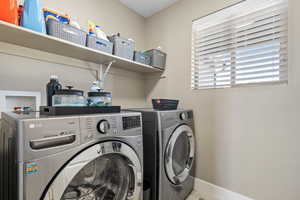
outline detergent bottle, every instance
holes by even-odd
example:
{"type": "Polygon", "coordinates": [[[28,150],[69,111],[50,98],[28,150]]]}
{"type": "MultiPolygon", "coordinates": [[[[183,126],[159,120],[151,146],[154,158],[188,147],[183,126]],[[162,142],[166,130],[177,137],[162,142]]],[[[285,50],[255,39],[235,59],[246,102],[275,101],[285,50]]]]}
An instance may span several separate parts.
{"type": "Polygon", "coordinates": [[[21,24],[22,26],[35,31],[43,33],[46,33],[46,28],[45,24],[44,15],[39,0],[25,0],[24,4],[24,8],[22,17],[21,24]]]}
{"type": "Polygon", "coordinates": [[[19,24],[18,15],[18,7],[17,0],[0,0],[0,20],[17,25],[19,24]]]}
{"type": "Polygon", "coordinates": [[[105,35],[104,31],[102,31],[100,26],[96,25],[96,36],[101,39],[108,41],[109,41],[106,34],[105,35]]]}

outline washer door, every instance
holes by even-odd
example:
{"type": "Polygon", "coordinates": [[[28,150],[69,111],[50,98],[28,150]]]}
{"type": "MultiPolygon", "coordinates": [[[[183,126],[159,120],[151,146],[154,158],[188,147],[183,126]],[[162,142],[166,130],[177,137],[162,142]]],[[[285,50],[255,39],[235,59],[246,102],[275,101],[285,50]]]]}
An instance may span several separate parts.
{"type": "Polygon", "coordinates": [[[89,148],[78,155],[66,165],[53,181],[48,190],[43,200],[130,200],[138,200],[142,191],[142,168],[138,157],[134,150],[126,144],[119,142],[107,142],[95,145],[89,148]]]}
{"type": "Polygon", "coordinates": [[[185,125],[181,125],[174,131],[170,138],[166,148],[165,157],[165,167],[166,173],[170,181],[174,184],[181,184],[189,177],[191,168],[193,164],[195,151],[194,135],[192,130],[189,126],[185,125]]]}

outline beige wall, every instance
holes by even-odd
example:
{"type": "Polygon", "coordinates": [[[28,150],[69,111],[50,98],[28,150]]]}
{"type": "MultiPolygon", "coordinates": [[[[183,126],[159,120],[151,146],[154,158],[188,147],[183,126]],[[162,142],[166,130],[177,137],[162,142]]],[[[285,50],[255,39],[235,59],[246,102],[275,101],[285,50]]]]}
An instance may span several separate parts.
{"type": "MultiPolygon", "coordinates": [[[[0,43],[0,90],[41,91],[43,104],[45,104],[45,86],[48,81],[51,74],[57,74],[64,85],[72,85],[79,89],[87,91],[95,79],[92,72],[80,68],[89,67],[98,67],[92,63],[88,63],[73,59],[10,45],[4,43],[0,43]]],[[[82,26],[86,28],[86,21],[90,19],[102,26],[105,32],[110,35],[120,32],[124,37],[133,38],[136,42],[137,49],[144,49],[145,45],[145,18],[138,15],[126,7],[117,0],[91,0],[87,1],[77,0],[62,0],[58,1],[48,0],[41,0],[44,7],[51,8],[68,14],[77,19],[82,26]]],[[[113,96],[113,103],[124,107],[145,106],[144,84],[143,76],[139,74],[118,69],[113,68],[107,80],[106,90],[112,92],[113,96]]]]}
{"type": "Polygon", "coordinates": [[[210,90],[202,90],[194,91],[190,89],[191,43],[191,28],[192,20],[200,17],[236,2],[237,0],[183,0],[146,20],[147,48],[153,48],[161,45],[168,54],[167,69],[165,73],[166,78],[158,82],[152,81],[147,82],[148,99],[154,96],[176,98],[180,98],[182,107],[194,109],[195,114],[197,145],[197,177],[258,200],[300,200],[300,172],[299,124],[300,102],[300,69],[298,65],[300,61],[300,41],[299,37],[300,33],[299,23],[300,15],[300,2],[296,0],[290,0],[290,76],[288,85],[282,85],[210,90]]]}

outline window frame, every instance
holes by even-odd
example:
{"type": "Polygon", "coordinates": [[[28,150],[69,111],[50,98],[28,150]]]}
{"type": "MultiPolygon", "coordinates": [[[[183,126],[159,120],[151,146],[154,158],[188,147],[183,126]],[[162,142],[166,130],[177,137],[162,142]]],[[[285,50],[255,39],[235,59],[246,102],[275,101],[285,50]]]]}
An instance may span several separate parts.
{"type": "MultiPolygon", "coordinates": [[[[248,83],[238,83],[237,75],[238,77],[237,68],[237,56],[236,56],[238,49],[235,45],[232,45],[232,49],[228,52],[224,52],[224,54],[230,53],[231,55],[229,56],[230,60],[228,67],[230,67],[229,74],[230,72],[230,84],[223,86],[218,86],[218,82],[217,77],[220,73],[216,72],[216,64],[212,64],[212,71],[213,77],[211,82],[207,81],[207,85],[203,87],[199,84],[201,80],[200,75],[201,70],[198,69],[198,75],[194,75],[196,74],[195,69],[194,62],[201,59],[199,54],[198,56],[199,58],[194,58],[198,55],[195,55],[195,49],[196,44],[194,36],[195,32],[194,27],[194,23],[200,20],[207,18],[212,18],[210,17],[217,14],[220,12],[226,12],[226,10],[238,5],[245,3],[253,2],[259,2],[259,0],[243,0],[243,1],[223,9],[201,18],[193,21],[192,30],[192,56],[191,60],[192,64],[191,71],[191,87],[193,90],[204,89],[232,88],[236,87],[251,86],[258,86],[272,84],[281,84],[285,83],[288,84],[289,76],[288,51],[288,47],[289,39],[288,35],[289,31],[288,24],[288,16],[286,22],[286,40],[283,44],[279,38],[277,42],[274,38],[275,43],[279,42],[278,48],[278,52],[274,53],[274,57],[278,57],[278,67],[273,60],[273,69],[279,68],[277,69],[279,70],[272,73],[278,73],[278,76],[275,75],[270,76],[270,79],[275,79],[278,77],[278,80],[265,81],[269,78],[264,78],[262,77],[260,81],[252,81],[250,80],[260,79],[259,74],[255,77],[251,78],[247,78],[248,83]],[[286,78],[283,79],[282,74],[286,73],[286,78]],[[282,61],[282,54],[286,55],[282,61]],[[198,80],[196,77],[198,76],[198,80]]],[[[266,7],[261,9],[251,10],[246,14],[240,16],[246,16],[250,14],[257,13],[269,7],[270,7],[285,3],[287,7],[286,12],[287,17],[289,12],[288,10],[289,6],[288,4],[288,0],[273,0],[274,2],[279,1],[271,6],[266,4],[267,0],[261,0],[261,3],[266,7]]],[[[229,19],[225,20],[213,25],[209,25],[208,23],[204,23],[204,27],[207,26],[204,30],[217,25],[224,25],[224,23],[229,23],[234,19],[238,18],[238,14],[229,19]]],[[[235,34],[234,33],[235,28],[233,23],[231,23],[232,28],[229,28],[229,35],[235,34]]],[[[264,43],[257,45],[259,49],[260,48],[269,45],[264,43]]],[[[248,46],[247,50],[251,51],[256,51],[252,47],[248,46]]],[[[276,46],[270,50],[276,52],[276,46]]],[[[215,62],[216,58],[213,58],[209,61],[215,62]]],[[[236,39],[236,37],[230,38],[230,41],[236,39]]],[[[268,65],[263,62],[261,62],[261,65],[268,65]]],[[[262,54],[263,54],[269,50],[264,50],[262,54]]],[[[257,70],[262,69],[264,67],[258,68],[257,66],[257,70]]],[[[271,43],[271,47],[275,44],[271,43]]],[[[217,66],[222,69],[222,66],[217,66]]],[[[260,72],[254,72],[258,74],[260,72]]],[[[255,55],[255,52],[254,53],[251,55],[255,55]]],[[[256,63],[260,64],[259,61],[256,63]]],[[[202,31],[197,31],[198,33],[202,31]]]]}

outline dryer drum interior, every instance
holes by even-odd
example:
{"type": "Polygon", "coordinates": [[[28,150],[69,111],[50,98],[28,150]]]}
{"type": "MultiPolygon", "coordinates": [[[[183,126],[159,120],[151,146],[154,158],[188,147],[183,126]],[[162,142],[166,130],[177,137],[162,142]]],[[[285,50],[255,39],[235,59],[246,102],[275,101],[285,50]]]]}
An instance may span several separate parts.
{"type": "Polygon", "coordinates": [[[52,199],[69,200],[116,200],[135,199],[141,191],[139,181],[139,173],[141,173],[141,167],[137,156],[131,148],[125,144],[111,142],[107,142],[103,144],[96,145],[88,149],[79,155],[67,165],[57,177],[49,189],[44,200],[52,199]],[[65,183],[63,188],[61,183],[65,183]]]}

